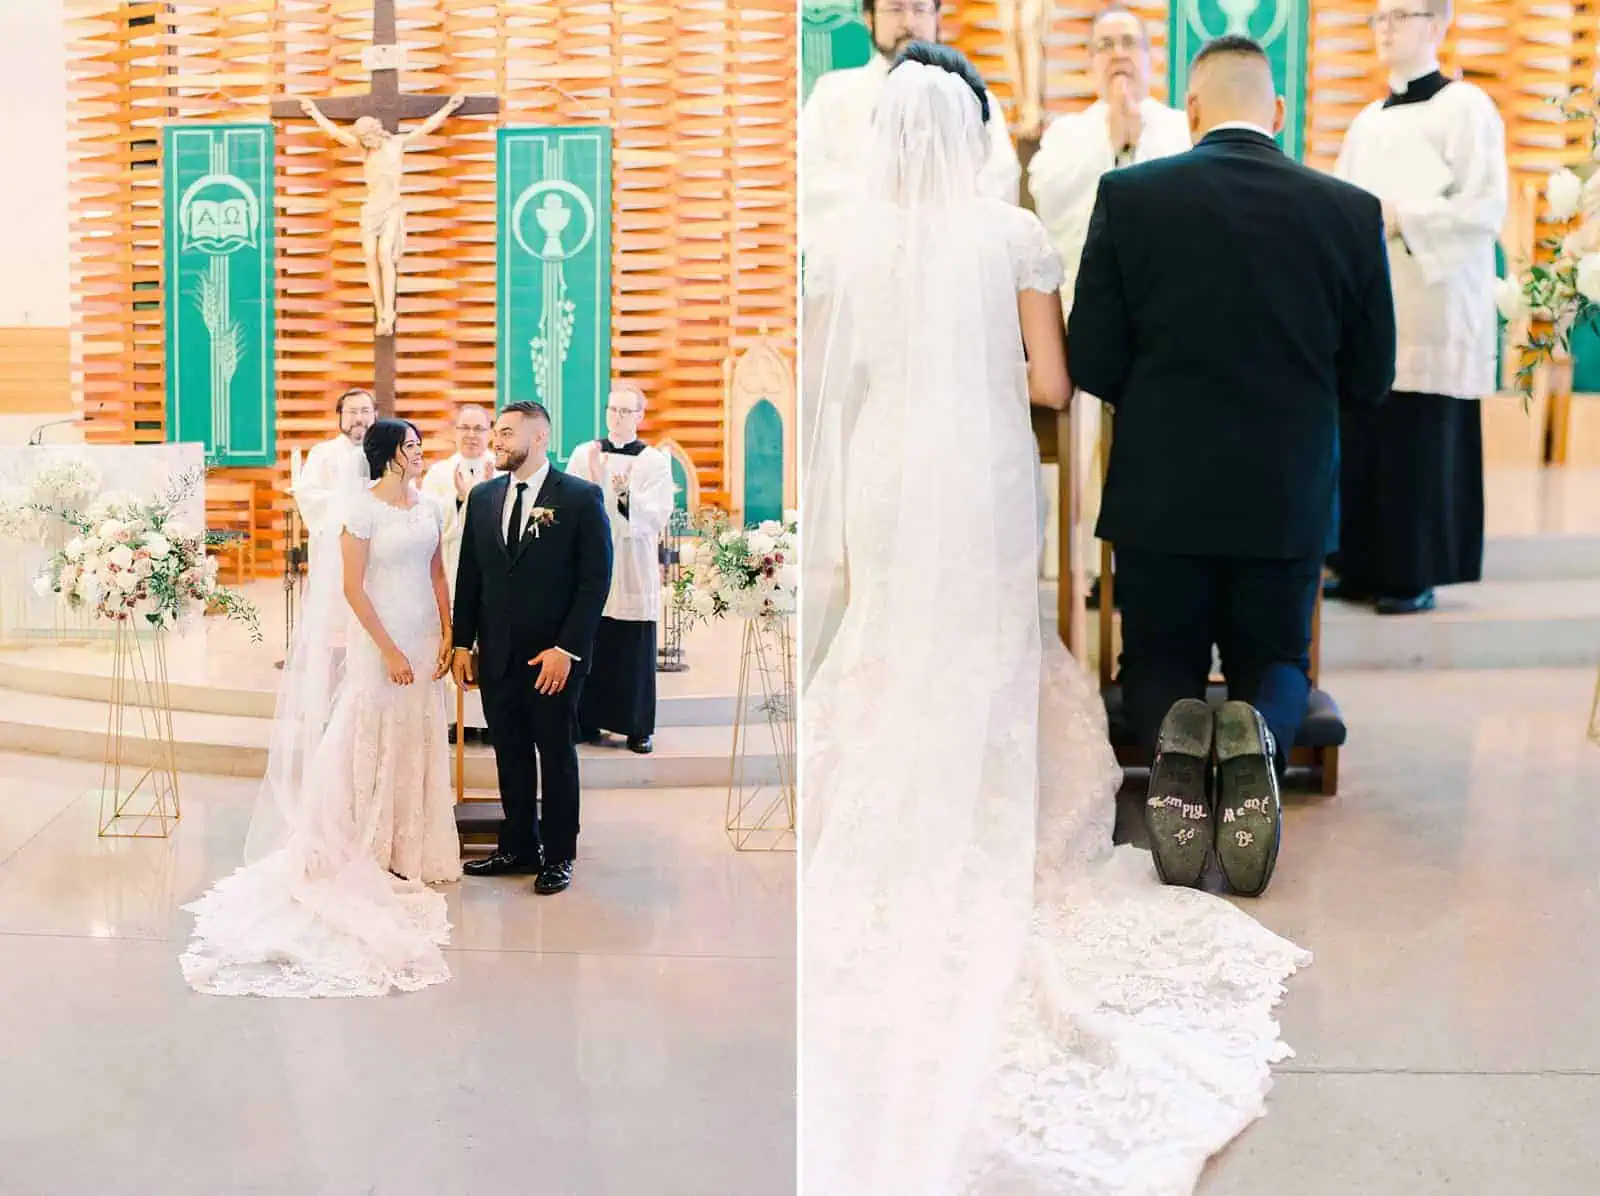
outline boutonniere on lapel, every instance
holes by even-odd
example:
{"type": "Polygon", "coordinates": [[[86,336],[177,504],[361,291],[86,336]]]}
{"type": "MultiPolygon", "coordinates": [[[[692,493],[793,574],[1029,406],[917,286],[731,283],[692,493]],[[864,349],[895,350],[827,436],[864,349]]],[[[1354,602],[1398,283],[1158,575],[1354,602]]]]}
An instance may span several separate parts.
{"type": "Polygon", "coordinates": [[[552,508],[536,506],[531,509],[528,517],[527,526],[537,539],[541,530],[554,525],[556,521],[556,511],[552,508]]]}

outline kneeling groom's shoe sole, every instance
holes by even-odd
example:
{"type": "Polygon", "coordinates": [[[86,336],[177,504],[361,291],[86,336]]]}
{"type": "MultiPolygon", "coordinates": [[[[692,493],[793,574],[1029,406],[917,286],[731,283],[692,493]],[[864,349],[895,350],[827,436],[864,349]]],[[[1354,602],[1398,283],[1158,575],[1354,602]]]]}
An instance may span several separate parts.
{"type": "Polygon", "coordinates": [[[1182,699],[1172,706],[1161,723],[1143,812],[1155,866],[1164,884],[1194,887],[1201,878],[1212,840],[1211,812],[1206,790],[1213,740],[1213,716],[1210,707],[1202,700],[1182,699]]]}
{"type": "Polygon", "coordinates": [[[1271,737],[1259,712],[1245,702],[1230,701],[1223,706],[1216,719],[1217,797],[1216,852],[1220,867],[1233,891],[1242,896],[1259,896],[1267,887],[1275,867],[1282,835],[1282,808],[1271,737]]]}

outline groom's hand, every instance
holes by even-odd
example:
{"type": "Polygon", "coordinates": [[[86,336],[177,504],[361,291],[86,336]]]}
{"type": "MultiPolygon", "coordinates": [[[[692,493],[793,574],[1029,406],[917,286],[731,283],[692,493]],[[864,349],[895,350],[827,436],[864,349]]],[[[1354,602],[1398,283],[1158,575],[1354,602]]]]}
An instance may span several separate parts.
{"type": "Polygon", "coordinates": [[[538,669],[535,685],[536,690],[541,694],[548,696],[560,693],[565,687],[569,678],[572,659],[558,649],[552,648],[546,650],[529,661],[530,666],[538,669]]]}
{"type": "Polygon", "coordinates": [[[455,648],[450,662],[450,671],[457,686],[463,689],[468,689],[476,686],[476,678],[473,674],[472,663],[472,655],[469,649],[461,648],[455,648]]]}

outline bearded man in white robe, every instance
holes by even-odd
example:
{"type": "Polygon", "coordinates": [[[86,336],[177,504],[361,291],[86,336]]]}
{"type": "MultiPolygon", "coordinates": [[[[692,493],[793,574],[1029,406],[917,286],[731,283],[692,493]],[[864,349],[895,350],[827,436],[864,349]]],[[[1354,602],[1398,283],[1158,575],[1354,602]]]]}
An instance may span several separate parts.
{"type": "MultiPolygon", "coordinates": [[[[940,0],[864,0],[863,15],[870,28],[877,53],[862,67],[832,71],[819,78],[800,115],[801,203],[805,229],[819,231],[859,201],[872,113],[894,60],[912,41],[939,42],[940,0]]],[[[985,193],[1014,204],[1019,200],[1021,168],[1004,119],[996,103],[987,126],[991,152],[979,185],[985,193]]]]}
{"type": "MultiPolygon", "coordinates": [[[[1050,122],[1029,165],[1029,191],[1034,205],[1065,265],[1065,281],[1061,292],[1064,316],[1069,316],[1078,266],[1101,178],[1111,170],[1187,151],[1192,146],[1187,114],[1150,97],[1150,40],[1142,19],[1120,4],[1109,4],[1096,15],[1089,34],[1090,73],[1098,98],[1088,108],[1050,122]]],[[[1081,395],[1073,464],[1080,491],[1078,528],[1060,530],[1087,538],[1099,511],[1101,404],[1090,395],[1081,395]]],[[[1088,599],[1091,610],[1098,605],[1100,583],[1096,578],[1088,599]]]]}
{"type": "Polygon", "coordinates": [[[668,454],[643,443],[637,435],[647,405],[642,389],[624,382],[611,390],[606,409],[608,437],[577,446],[568,462],[567,472],[597,484],[603,491],[613,539],[613,568],[611,589],[594,642],[592,661],[580,698],[578,715],[582,739],[602,743],[606,732],[624,736],[629,749],[642,755],[652,752],[656,714],[657,626],[662,608],[661,536],[673,512],[675,488],[668,454]]]}
{"type": "Polygon", "coordinates": [[[320,533],[331,530],[332,522],[340,517],[348,498],[364,490],[371,478],[363,449],[364,437],[376,419],[376,404],[371,392],[362,388],[352,388],[340,394],[335,405],[339,434],[314,446],[306,456],[292,485],[292,492],[309,540],[314,543],[320,533]]]}
{"type": "MultiPolygon", "coordinates": [[[[492,477],[494,472],[489,446],[493,420],[486,408],[473,404],[462,404],[457,408],[454,427],[457,450],[452,456],[431,466],[422,479],[421,491],[438,506],[441,516],[441,546],[446,576],[453,602],[465,518],[466,500],[475,485],[492,477]]],[[[474,688],[463,693],[463,724],[466,741],[488,742],[487,727],[480,693],[474,688]]],[[[463,732],[452,724],[451,742],[463,732]]]]}

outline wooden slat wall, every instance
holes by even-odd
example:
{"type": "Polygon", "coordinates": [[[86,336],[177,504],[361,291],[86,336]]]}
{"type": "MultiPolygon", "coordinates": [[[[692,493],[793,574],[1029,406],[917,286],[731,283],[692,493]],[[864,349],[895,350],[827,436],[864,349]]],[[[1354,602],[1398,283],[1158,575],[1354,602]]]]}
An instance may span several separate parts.
{"type": "MultiPolygon", "coordinates": [[[[409,59],[401,84],[408,92],[496,94],[503,108],[498,117],[459,117],[407,155],[408,244],[401,284],[397,410],[422,426],[430,455],[449,451],[454,402],[494,399],[494,128],[500,123],[610,124],[615,130],[614,371],[639,381],[651,395],[650,436],[673,436],[695,460],[705,500],[719,503],[723,463],[721,364],[766,330],[792,352],[795,296],[795,81],[798,71],[794,0],[630,0],[496,4],[470,0],[400,0],[397,25],[409,59]]],[[[89,433],[96,440],[146,442],[164,439],[159,137],[168,120],[260,120],[277,95],[323,96],[365,90],[359,52],[371,41],[369,0],[70,0],[71,205],[75,310],[85,340],[81,403],[105,403],[89,433]]],[[[263,506],[283,511],[289,452],[330,435],[336,392],[371,379],[371,317],[359,244],[360,161],[303,120],[278,121],[277,281],[279,464],[275,470],[225,472],[258,483],[263,506]]],[[[263,545],[263,560],[279,560],[276,542],[263,545]]]]}
{"type": "Polygon", "coordinates": [[[67,414],[73,410],[70,380],[70,334],[66,327],[11,326],[0,328],[0,414],[67,414]]]}
{"type": "MultiPolygon", "coordinates": [[[[1445,47],[1444,66],[1483,87],[1496,99],[1507,125],[1509,158],[1514,179],[1541,178],[1587,144],[1587,132],[1580,124],[1557,124],[1547,98],[1594,82],[1598,10],[1592,0],[1574,4],[1535,3],[1530,0],[1458,0],[1455,22],[1445,47]]],[[[1312,3],[1306,139],[1308,163],[1325,169],[1332,166],[1346,127],[1363,106],[1383,94],[1385,83],[1366,24],[1372,6],[1364,0],[1312,3]]],[[[1046,108],[1054,114],[1079,110],[1094,99],[1088,77],[1088,28],[1099,4],[1055,4],[1046,51],[1048,82],[1046,108]]],[[[955,0],[945,5],[945,38],[966,52],[1009,108],[1011,91],[1002,50],[997,0],[955,0]]],[[[1130,6],[1145,19],[1153,37],[1152,84],[1156,96],[1165,96],[1167,4],[1140,0],[1130,6]]]]}

